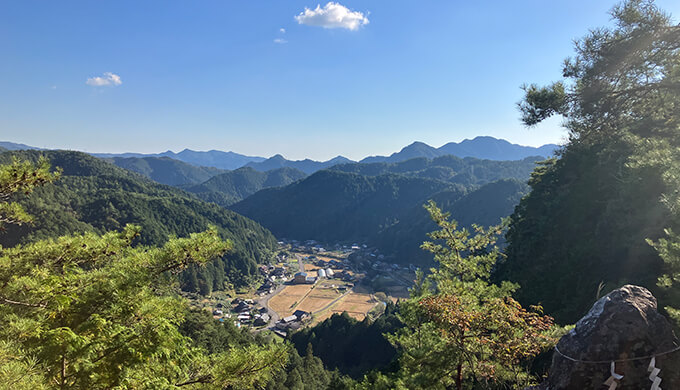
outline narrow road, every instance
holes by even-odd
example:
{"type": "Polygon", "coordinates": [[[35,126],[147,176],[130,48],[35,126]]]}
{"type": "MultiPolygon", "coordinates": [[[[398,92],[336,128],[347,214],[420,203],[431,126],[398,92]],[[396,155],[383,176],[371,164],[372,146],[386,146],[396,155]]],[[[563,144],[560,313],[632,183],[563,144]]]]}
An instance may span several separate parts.
{"type": "Polygon", "coordinates": [[[305,269],[303,259],[301,255],[297,254],[295,254],[296,257],[298,261],[298,264],[300,272],[305,272],[305,269]]]}
{"type": "MultiPolygon", "coordinates": [[[[266,329],[273,329],[275,325],[280,319],[279,314],[268,306],[269,300],[273,297],[281,292],[286,286],[285,284],[281,284],[271,293],[264,296],[260,298],[257,302],[263,307],[267,309],[267,312],[270,316],[270,320],[266,327],[254,331],[257,332],[266,329]]],[[[298,261],[298,265],[301,272],[304,272],[304,263],[301,255],[295,254],[298,261]]]]}
{"type": "Polygon", "coordinates": [[[278,322],[280,318],[278,314],[268,306],[268,303],[271,298],[281,292],[285,287],[285,285],[279,285],[273,292],[262,297],[257,301],[260,305],[267,309],[267,313],[270,315],[270,320],[266,327],[259,330],[270,328],[275,326],[276,322],[278,322]]]}

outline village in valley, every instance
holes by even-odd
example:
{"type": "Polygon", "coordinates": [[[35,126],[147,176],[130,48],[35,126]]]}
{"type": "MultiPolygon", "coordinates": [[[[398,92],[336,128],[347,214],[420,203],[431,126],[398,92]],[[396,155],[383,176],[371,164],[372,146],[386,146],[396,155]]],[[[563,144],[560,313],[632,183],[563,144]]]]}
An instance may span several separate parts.
{"type": "Polygon", "coordinates": [[[336,314],[345,313],[360,321],[366,318],[374,319],[383,314],[387,302],[407,298],[415,277],[414,265],[403,266],[387,263],[384,257],[376,250],[363,245],[333,245],[330,250],[313,240],[303,242],[283,240],[279,242],[279,249],[272,263],[259,265],[260,283],[248,290],[239,290],[232,293],[220,291],[209,297],[187,294],[193,305],[210,311],[214,318],[222,322],[231,321],[238,327],[249,327],[253,332],[270,331],[281,337],[285,337],[291,332],[306,326],[314,325],[336,314]]]}

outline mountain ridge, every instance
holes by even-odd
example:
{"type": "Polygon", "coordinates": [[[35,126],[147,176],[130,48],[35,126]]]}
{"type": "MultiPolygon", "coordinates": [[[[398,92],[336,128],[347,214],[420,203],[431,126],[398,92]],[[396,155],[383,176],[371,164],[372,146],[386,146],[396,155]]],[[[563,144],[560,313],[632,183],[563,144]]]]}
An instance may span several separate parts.
{"type": "MultiPolygon", "coordinates": [[[[465,139],[460,142],[450,142],[436,148],[420,141],[416,141],[389,156],[368,156],[358,161],[354,161],[343,156],[338,156],[325,161],[316,161],[308,158],[300,160],[289,160],[280,154],[276,154],[268,158],[257,156],[249,156],[230,151],[226,152],[214,149],[207,151],[197,151],[186,148],[177,153],[170,150],[159,153],[89,153],[100,158],[141,158],[154,157],[158,158],[167,157],[200,167],[210,167],[228,170],[233,170],[246,166],[261,172],[287,167],[297,169],[309,175],[319,170],[329,168],[339,164],[356,163],[371,163],[382,162],[391,163],[400,162],[420,157],[431,159],[447,155],[453,155],[461,158],[470,157],[499,161],[521,160],[528,157],[537,156],[548,158],[554,155],[560,146],[556,144],[548,144],[537,147],[525,146],[512,143],[506,140],[488,136],[478,136],[472,139],[465,139]]],[[[26,145],[9,142],[0,142],[0,146],[10,150],[27,149],[41,149],[26,145]]]]}

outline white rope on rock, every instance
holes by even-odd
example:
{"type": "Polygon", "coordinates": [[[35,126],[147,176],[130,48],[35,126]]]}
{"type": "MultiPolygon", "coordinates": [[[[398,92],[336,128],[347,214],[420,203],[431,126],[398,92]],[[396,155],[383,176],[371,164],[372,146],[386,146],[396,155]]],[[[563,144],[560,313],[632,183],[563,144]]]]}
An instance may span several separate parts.
{"type": "Polygon", "coordinates": [[[610,365],[610,376],[604,383],[604,385],[609,386],[609,390],[615,390],[618,384],[618,383],[624,376],[615,372],[615,362],[612,361],[610,365]]]}
{"type": "Polygon", "coordinates": [[[587,364],[608,364],[612,362],[618,363],[623,362],[633,361],[644,360],[650,359],[654,357],[657,357],[680,351],[680,345],[670,350],[645,356],[625,359],[607,360],[596,361],[576,359],[565,354],[560,351],[556,345],[554,349],[560,355],[568,360],[575,362],[587,364]]]}
{"type": "Polygon", "coordinates": [[[615,368],[616,362],[623,362],[644,360],[651,359],[647,372],[650,372],[649,379],[652,383],[650,390],[662,390],[660,386],[662,379],[659,377],[660,369],[655,366],[656,362],[656,357],[666,355],[680,350],[680,346],[679,346],[667,351],[646,356],[626,359],[620,359],[608,361],[593,361],[576,359],[562,353],[556,345],[554,349],[561,356],[570,361],[579,363],[590,364],[601,364],[610,363],[610,376],[604,383],[608,388],[610,390],[615,390],[620,380],[623,379],[623,375],[616,373],[615,368]]]}
{"type": "Polygon", "coordinates": [[[660,368],[655,367],[655,357],[652,357],[652,358],[648,367],[648,372],[650,372],[649,380],[652,381],[652,386],[650,390],[662,390],[659,386],[662,380],[658,375],[660,371],[660,368]]]}

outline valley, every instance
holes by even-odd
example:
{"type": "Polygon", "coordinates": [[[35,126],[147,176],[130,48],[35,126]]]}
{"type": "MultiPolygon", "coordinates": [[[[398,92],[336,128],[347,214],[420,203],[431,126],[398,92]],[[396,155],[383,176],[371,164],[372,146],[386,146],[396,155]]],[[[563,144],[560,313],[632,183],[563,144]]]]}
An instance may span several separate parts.
{"type": "Polygon", "coordinates": [[[184,293],[193,305],[212,314],[215,319],[221,321],[232,321],[238,327],[248,327],[257,332],[267,330],[285,338],[289,331],[316,325],[335,314],[345,313],[360,322],[368,317],[374,320],[382,314],[386,303],[408,298],[408,291],[415,277],[414,266],[402,267],[377,260],[376,250],[357,246],[327,245],[338,249],[327,251],[314,242],[301,243],[294,241],[290,243],[279,242],[277,262],[271,265],[260,265],[259,269],[265,281],[258,289],[231,293],[217,292],[210,297],[184,293]],[[296,319],[287,321],[280,321],[292,316],[296,319]]]}

